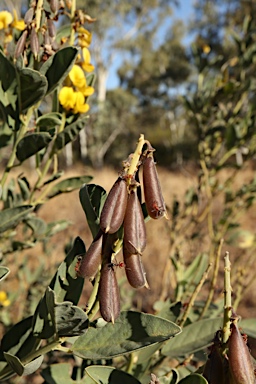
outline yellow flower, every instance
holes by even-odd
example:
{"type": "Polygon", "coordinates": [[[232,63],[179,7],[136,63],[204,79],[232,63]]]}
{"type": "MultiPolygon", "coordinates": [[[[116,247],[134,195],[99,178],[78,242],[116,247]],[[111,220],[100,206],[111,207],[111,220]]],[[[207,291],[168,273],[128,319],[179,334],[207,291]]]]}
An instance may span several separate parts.
{"type": "Polygon", "coordinates": [[[5,291],[0,291],[0,305],[4,306],[8,306],[10,305],[10,301],[7,297],[7,295],[5,291]]]}
{"type": "Polygon", "coordinates": [[[81,48],[88,47],[91,43],[92,38],[92,34],[89,31],[82,27],[81,26],[78,30],[78,44],[81,48]]]}
{"type": "Polygon", "coordinates": [[[22,31],[25,29],[26,25],[23,19],[19,20],[18,19],[16,10],[14,9],[13,11],[14,19],[11,25],[16,29],[22,31]]]}
{"type": "Polygon", "coordinates": [[[86,85],[86,81],[84,73],[81,67],[80,66],[75,64],[69,73],[69,77],[74,86],[81,88],[82,88],[86,85]]]}
{"type": "Polygon", "coordinates": [[[84,71],[88,72],[92,72],[94,70],[94,66],[91,63],[91,56],[89,51],[88,48],[84,47],[82,50],[83,61],[82,61],[81,65],[84,70],[84,71]]]}
{"type": "Polygon", "coordinates": [[[68,110],[73,109],[76,101],[76,98],[75,93],[72,87],[68,87],[66,86],[62,88],[59,93],[59,101],[62,106],[66,109],[68,110]]]}
{"type": "Polygon", "coordinates": [[[89,110],[89,106],[85,101],[84,94],[83,96],[82,92],[78,91],[79,92],[75,92],[76,98],[75,106],[74,106],[73,110],[75,114],[80,113],[84,113],[88,111],[89,110]]]}
{"type": "Polygon", "coordinates": [[[91,96],[94,92],[94,88],[90,86],[85,85],[85,86],[80,88],[79,86],[78,89],[84,96],[91,96]]]}
{"type": "Polygon", "coordinates": [[[13,37],[11,33],[7,33],[6,35],[5,33],[4,39],[4,43],[7,44],[12,41],[13,37]]]}
{"type": "Polygon", "coordinates": [[[10,23],[11,25],[11,23],[13,19],[13,17],[11,13],[7,11],[1,11],[0,14],[0,29],[5,29],[7,28],[10,23]]]}

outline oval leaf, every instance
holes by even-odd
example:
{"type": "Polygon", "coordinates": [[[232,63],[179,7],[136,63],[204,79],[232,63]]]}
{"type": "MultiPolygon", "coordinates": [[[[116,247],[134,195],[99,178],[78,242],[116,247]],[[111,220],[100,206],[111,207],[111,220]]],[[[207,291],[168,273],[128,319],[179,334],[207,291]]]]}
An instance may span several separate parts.
{"type": "Polygon", "coordinates": [[[125,311],[117,318],[114,324],[109,323],[102,327],[97,329],[93,328],[89,328],[86,334],[78,338],[75,342],[72,348],[73,353],[85,359],[98,359],[109,358],[140,349],[145,347],[168,339],[178,334],[182,330],[177,325],[173,323],[153,315],[130,311],[125,311]]]}
{"type": "Polygon", "coordinates": [[[207,384],[208,382],[204,377],[199,374],[195,373],[192,374],[184,378],[177,383],[179,384],[207,384]]]}
{"type": "Polygon", "coordinates": [[[56,113],[52,112],[50,113],[48,113],[41,116],[37,119],[36,124],[37,126],[42,127],[51,128],[61,124],[62,122],[62,118],[60,113],[56,113]]]}
{"type": "Polygon", "coordinates": [[[182,333],[175,338],[167,342],[162,349],[162,354],[166,356],[173,357],[183,356],[189,354],[191,354],[208,346],[211,344],[215,334],[217,330],[221,328],[223,321],[221,318],[217,318],[213,319],[206,319],[198,321],[187,326],[182,329],[182,333]]]}
{"type": "Polygon", "coordinates": [[[68,74],[72,67],[76,59],[78,53],[78,49],[74,47],[65,47],[57,52],[46,61],[42,66],[40,70],[41,73],[44,74],[47,79],[48,83],[48,87],[47,92],[48,93],[52,92],[65,78],[68,74]]]}
{"type": "Polygon", "coordinates": [[[241,327],[242,331],[243,332],[247,334],[247,335],[252,337],[256,339],[256,319],[254,318],[250,318],[248,319],[244,319],[239,322],[239,327],[241,327]]]}
{"type": "Polygon", "coordinates": [[[10,271],[7,267],[3,266],[0,266],[0,281],[4,279],[9,273],[10,271]]]}
{"type": "Polygon", "coordinates": [[[75,140],[80,130],[84,129],[84,124],[87,119],[88,122],[88,116],[85,116],[80,118],[73,123],[65,127],[64,130],[57,135],[56,140],[54,145],[54,149],[57,151],[61,150],[63,148],[69,143],[75,140]]]}
{"type": "Polygon", "coordinates": [[[140,382],[135,378],[129,374],[120,370],[115,369],[114,367],[98,366],[90,366],[85,369],[86,376],[84,377],[89,377],[93,379],[92,383],[107,384],[115,384],[119,383],[126,384],[140,384],[140,382]]]}
{"type": "Polygon", "coordinates": [[[30,134],[26,136],[22,139],[19,142],[17,146],[16,155],[19,161],[22,162],[33,155],[37,153],[44,148],[48,146],[48,145],[51,141],[51,137],[48,132],[44,132],[40,133],[36,133],[30,134]]]}
{"type": "Polygon", "coordinates": [[[29,205],[25,205],[20,207],[10,208],[6,209],[0,212],[0,233],[1,233],[11,228],[13,228],[19,224],[29,213],[33,211],[34,207],[29,205]]]}
{"type": "Polygon", "coordinates": [[[43,98],[46,93],[48,87],[48,83],[46,77],[39,72],[30,68],[24,68],[16,73],[19,78],[19,83],[20,85],[18,89],[20,90],[20,110],[24,112],[26,110],[30,107],[35,104],[43,98]]]}
{"type": "Polygon", "coordinates": [[[88,183],[92,180],[92,176],[81,176],[77,177],[74,177],[63,180],[54,185],[50,192],[50,195],[48,195],[49,199],[56,196],[62,193],[66,193],[74,191],[76,189],[80,188],[82,184],[87,183],[88,183]]]}

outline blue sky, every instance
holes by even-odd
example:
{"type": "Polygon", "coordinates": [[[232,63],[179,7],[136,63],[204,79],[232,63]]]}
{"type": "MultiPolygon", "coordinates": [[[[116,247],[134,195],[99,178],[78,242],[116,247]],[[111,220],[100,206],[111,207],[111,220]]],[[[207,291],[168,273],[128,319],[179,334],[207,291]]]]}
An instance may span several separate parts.
{"type": "MultiPolygon", "coordinates": [[[[174,8],[174,13],[172,19],[173,20],[182,19],[185,23],[189,22],[189,21],[192,16],[193,10],[193,6],[194,0],[180,0],[180,6],[174,8]]],[[[118,78],[116,74],[116,72],[120,65],[122,60],[121,57],[116,59],[114,63],[112,64],[111,69],[108,76],[107,83],[107,89],[111,89],[115,88],[119,85],[118,78]]],[[[187,36],[184,42],[185,44],[189,44],[190,38],[189,40],[189,36],[187,36]]]]}

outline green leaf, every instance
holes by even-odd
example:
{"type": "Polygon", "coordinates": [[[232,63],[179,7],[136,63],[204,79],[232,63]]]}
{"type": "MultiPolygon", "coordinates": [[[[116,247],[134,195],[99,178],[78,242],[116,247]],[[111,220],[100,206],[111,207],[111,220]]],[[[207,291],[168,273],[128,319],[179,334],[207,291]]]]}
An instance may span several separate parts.
{"type": "Polygon", "coordinates": [[[47,225],[46,237],[52,236],[62,231],[68,227],[68,226],[72,223],[66,220],[57,220],[59,221],[52,222],[47,225]]]}
{"type": "Polygon", "coordinates": [[[69,363],[62,363],[58,364],[54,364],[42,370],[41,374],[44,379],[45,379],[45,383],[50,384],[71,384],[78,383],[76,384],[84,383],[84,380],[80,381],[75,381],[71,379],[70,374],[70,369],[71,367],[69,363]]]}
{"type": "Polygon", "coordinates": [[[58,269],[50,284],[50,288],[55,292],[56,300],[57,302],[70,301],[74,304],[77,304],[81,295],[83,287],[84,281],[81,277],[76,277],[75,267],[77,263],[77,255],[85,255],[85,246],[81,238],[77,237],[74,242],[73,246],[67,255],[65,259],[61,264],[58,269]]]}
{"type": "Polygon", "coordinates": [[[80,130],[82,130],[84,127],[85,122],[88,121],[88,116],[83,116],[78,119],[73,123],[65,127],[64,130],[57,135],[56,140],[54,146],[55,151],[58,151],[65,147],[67,144],[75,140],[80,130]]]}
{"type": "Polygon", "coordinates": [[[200,280],[208,265],[208,255],[205,253],[199,253],[190,264],[184,271],[183,276],[183,280],[186,282],[193,282],[193,284],[198,284],[200,280]]]}
{"type": "Polygon", "coordinates": [[[45,95],[47,90],[48,84],[46,77],[39,72],[29,68],[25,68],[17,72],[18,80],[19,84],[20,98],[20,111],[24,112],[29,108],[41,100],[45,95]]]}
{"type": "Polygon", "coordinates": [[[180,328],[175,324],[161,318],[152,315],[130,311],[125,311],[120,314],[114,324],[108,323],[101,328],[89,328],[86,334],[78,338],[75,342],[72,348],[72,353],[85,359],[101,359],[110,358],[143,348],[148,346],[168,339],[176,335],[180,332],[180,328]]]}
{"type": "Polygon", "coordinates": [[[52,139],[49,133],[45,132],[40,132],[42,133],[36,133],[30,134],[22,138],[19,142],[17,146],[16,155],[19,161],[22,162],[28,158],[34,155],[44,148],[46,148],[51,141],[52,139]]]}
{"type": "Polygon", "coordinates": [[[10,272],[9,268],[8,268],[4,266],[0,266],[0,281],[4,279],[10,272]]]}
{"type": "Polygon", "coordinates": [[[68,74],[72,67],[76,59],[78,53],[78,49],[74,47],[65,47],[57,52],[46,61],[41,67],[40,72],[47,78],[48,84],[48,88],[47,93],[52,92],[65,78],[68,74]]]}
{"type": "Polygon", "coordinates": [[[93,184],[84,185],[80,190],[79,196],[81,204],[86,216],[88,224],[92,233],[94,239],[97,234],[99,230],[100,214],[106,199],[107,195],[106,191],[100,186],[93,184]]]}
{"type": "Polygon", "coordinates": [[[50,128],[61,125],[62,121],[62,115],[59,113],[55,112],[51,112],[41,116],[37,119],[36,124],[39,127],[50,128]]]}
{"type": "Polygon", "coordinates": [[[13,65],[7,58],[4,54],[2,50],[0,50],[0,69],[1,67],[0,76],[0,80],[2,84],[3,90],[6,92],[11,86],[14,81],[16,82],[16,73],[15,68],[13,65]]]}
{"type": "Polygon", "coordinates": [[[33,319],[33,326],[32,324],[33,331],[33,335],[41,339],[49,339],[57,334],[57,328],[55,318],[55,309],[54,311],[55,303],[55,296],[53,291],[48,287],[45,292],[45,294],[38,304],[33,319]]]}
{"type": "Polygon", "coordinates": [[[44,357],[43,355],[37,358],[29,363],[25,365],[23,364],[19,358],[13,355],[6,353],[4,353],[5,358],[9,365],[13,370],[16,373],[20,376],[30,375],[31,374],[35,372],[41,365],[43,361],[44,357]]]}
{"type": "Polygon", "coordinates": [[[140,384],[140,382],[135,378],[129,374],[120,370],[113,368],[115,367],[99,366],[90,366],[85,369],[85,378],[91,378],[91,381],[87,380],[84,382],[87,384],[91,383],[93,384],[97,383],[98,384],[115,384],[119,383],[126,384],[140,384]]]}
{"type": "Polygon", "coordinates": [[[6,209],[0,212],[0,233],[4,232],[9,229],[12,228],[16,227],[23,219],[27,217],[27,215],[33,211],[34,207],[30,205],[26,205],[22,206],[11,208],[6,209]]]}
{"type": "Polygon", "coordinates": [[[182,333],[173,339],[169,340],[162,349],[162,355],[168,356],[172,358],[189,354],[191,354],[208,346],[212,344],[212,341],[216,332],[221,328],[223,321],[221,318],[216,318],[214,319],[206,319],[198,321],[187,326],[182,329],[182,333]]]}
{"type": "Polygon", "coordinates": [[[88,183],[92,180],[92,176],[81,176],[77,177],[74,177],[63,180],[58,183],[54,185],[50,192],[50,195],[48,195],[49,199],[56,196],[62,193],[66,193],[74,191],[76,189],[80,188],[82,184],[87,183],[88,183]]]}
{"type": "Polygon", "coordinates": [[[29,218],[25,220],[26,224],[30,227],[33,232],[34,236],[41,236],[45,234],[47,229],[47,225],[46,225],[45,221],[38,217],[29,217],[29,218]]]}
{"type": "Polygon", "coordinates": [[[19,185],[20,190],[22,197],[23,200],[25,201],[29,199],[30,195],[29,183],[25,177],[22,178],[18,177],[17,181],[19,185]]]}
{"type": "Polygon", "coordinates": [[[204,377],[199,374],[195,373],[192,374],[184,378],[177,383],[179,384],[207,384],[208,382],[204,377]]]}
{"type": "Polygon", "coordinates": [[[254,318],[250,318],[248,319],[244,319],[239,322],[239,328],[243,329],[242,330],[242,332],[246,333],[247,335],[252,337],[256,339],[256,319],[254,318]]]}

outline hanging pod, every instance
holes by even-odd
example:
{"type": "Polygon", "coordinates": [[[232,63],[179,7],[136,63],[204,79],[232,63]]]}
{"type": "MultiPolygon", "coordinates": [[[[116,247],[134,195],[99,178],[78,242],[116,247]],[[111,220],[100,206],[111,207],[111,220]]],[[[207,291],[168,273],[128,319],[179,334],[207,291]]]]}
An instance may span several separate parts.
{"type": "Polygon", "coordinates": [[[140,254],[130,254],[124,247],[123,251],[123,255],[125,267],[126,276],[129,283],[133,288],[140,288],[144,287],[149,288],[149,286],[146,279],[146,273],[143,266],[140,254]]]}
{"type": "Polygon", "coordinates": [[[231,323],[231,334],[228,341],[228,354],[229,364],[230,380],[230,384],[255,384],[256,380],[255,381],[254,369],[251,356],[248,348],[245,341],[238,328],[236,322],[231,323]]]}
{"type": "Polygon", "coordinates": [[[163,197],[159,180],[154,160],[152,156],[148,156],[143,163],[143,181],[145,201],[147,210],[150,217],[154,219],[158,219],[165,215],[166,217],[166,209],[163,197]]]}
{"type": "Polygon", "coordinates": [[[100,227],[103,232],[112,234],[118,230],[121,226],[123,222],[127,204],[128,192],[126,182],[125,180],[119,177],[112,187],[108,195],[102,210],[100,218],[100,227]]]}
{"type": "Polygon", "coordinates": [[[101,258],[103,242],[103,232],[100,230],[89,247],[85,255],[79,263],[79,265],[77,271],[77,275],[84,278],[90,278],[94,277],[98,270],[99,266],[101,263],[101,258]]]}
{"type": "Polygon", "coordinates": [[[129,254],[137,254],[141,255],[144,250],[146,246],[146,228],[143,214],[141,206],[137,194],[137,187],[130,192],[128,198],[127,206],[124,221],[124,231],[123,246],[129,254]]]}
{"type": "Polygon", "coordinates": [[[100,312],[102,317],[105,321],[114,323],[116,319],[120,313],[120,298],[119,289],[116,277],[116,274],[113,265],[109,263],[105,263],[101,269],[101,273],[99,285],[99,289],[98,293],[99,297],[100,312]]]}

